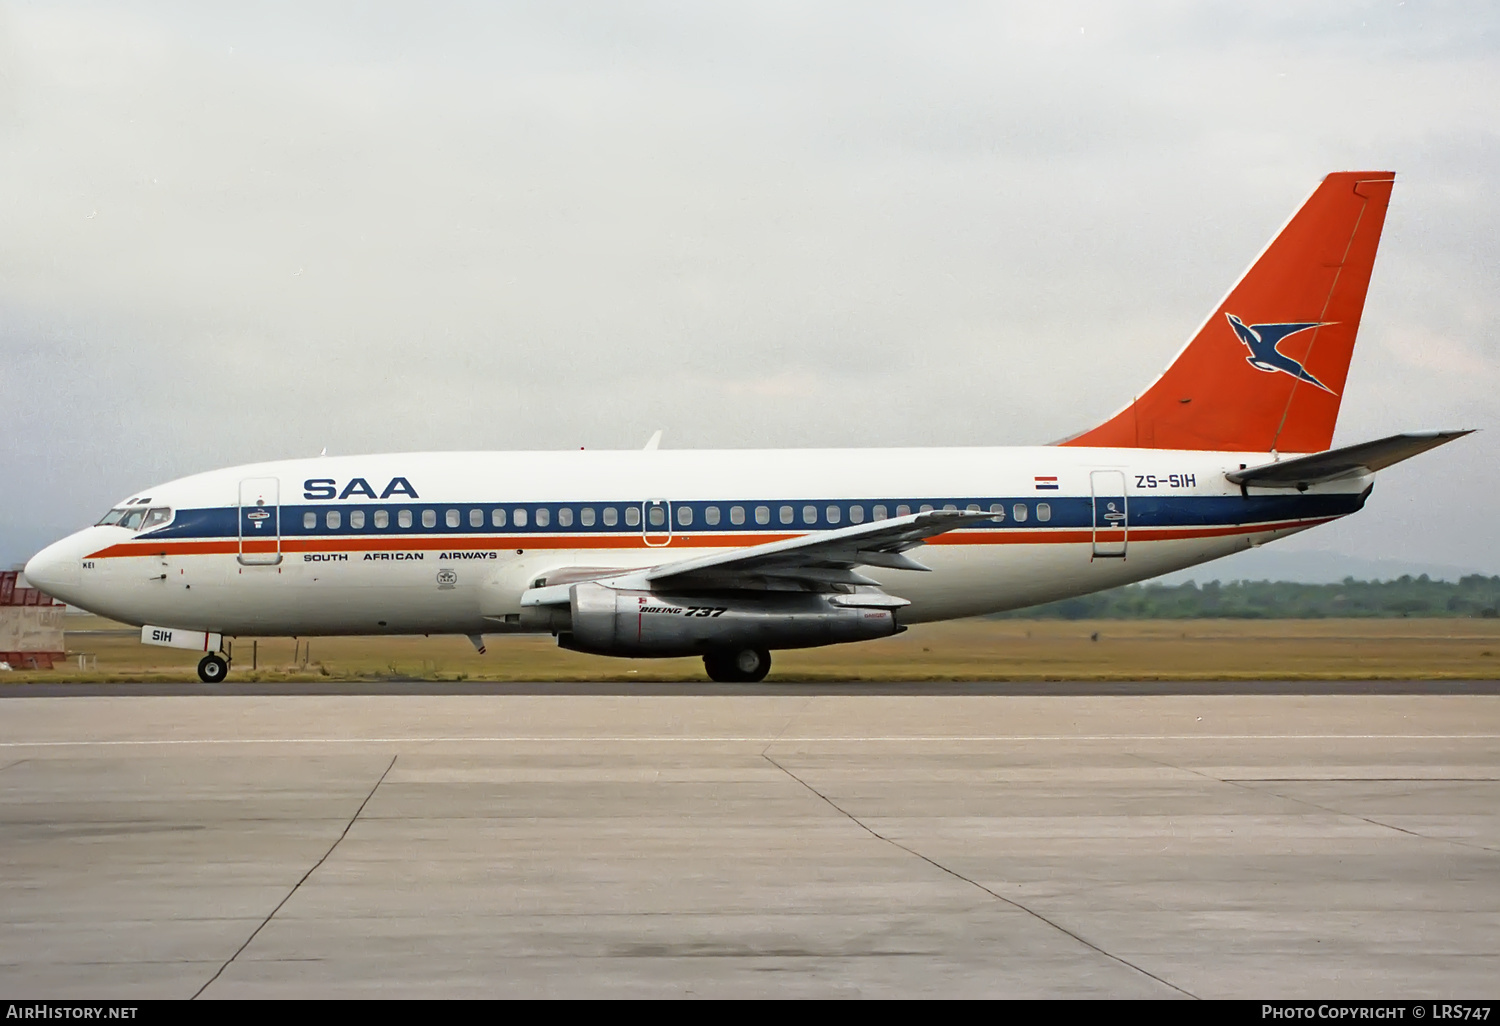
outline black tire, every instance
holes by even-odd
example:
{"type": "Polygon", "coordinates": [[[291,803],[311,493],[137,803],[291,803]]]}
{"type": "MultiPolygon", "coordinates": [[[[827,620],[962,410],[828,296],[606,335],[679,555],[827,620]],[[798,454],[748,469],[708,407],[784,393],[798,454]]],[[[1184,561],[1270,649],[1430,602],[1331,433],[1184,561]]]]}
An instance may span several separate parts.
{"type": "Polygon", "coordinates": [[[762,648],[746,648],[746,649],[723,651],[706,654],[704,658],[705,669],[711,680],[723,683],[751,683],[763,680],[769,672],[771,661],[770,652],[762,648]]]}
{"type": "Polygon", "coordinates": [[[201,681],[205,683],[218,683],[223,681],[227,675],[229,664],[224,658],[216,654],[208,654],[198,664],[197,671],[201,681]]]}
{"type": "Polygon", "coordinates": [[[712,681],[723,683],[735,682],[734,667],[724,653],[716,653],[704,654],[703,660],[707,674],[712,681]]]}

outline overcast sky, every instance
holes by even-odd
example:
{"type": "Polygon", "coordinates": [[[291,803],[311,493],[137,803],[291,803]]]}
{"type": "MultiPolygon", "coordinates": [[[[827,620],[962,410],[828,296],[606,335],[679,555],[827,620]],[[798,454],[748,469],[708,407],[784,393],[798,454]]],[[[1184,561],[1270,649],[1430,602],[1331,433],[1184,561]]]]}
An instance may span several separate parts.
{"type": "Polygon", "coordinates": [[[1500,572],[1500,339],[1500,7],[1492,3],[826,4],[716,3],[4,4],[0,18],[0,565],[18,562],[136,489],[187,473],[263,458],[400,449],[638,447],[659,427],[672,447],[1044,444],[1102,420],[1157,373],[1321,175],[1341,168],[1399,172],[1335,442],[1348,443],[1407,429],[1468,426],[1489,430],[1385,473],[1363,514],[1282,544],[1500,572]]]}

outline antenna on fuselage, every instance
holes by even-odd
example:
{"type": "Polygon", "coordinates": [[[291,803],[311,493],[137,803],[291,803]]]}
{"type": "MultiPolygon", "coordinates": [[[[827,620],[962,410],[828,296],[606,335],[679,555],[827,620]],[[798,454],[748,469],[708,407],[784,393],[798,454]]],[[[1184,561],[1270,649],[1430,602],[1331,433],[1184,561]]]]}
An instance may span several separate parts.
{"type": "Polygon", "coordinates": [[[652,435],[644,447],[644,451],[654,451],[658,449],[663,435],[663,430],[657,429],[652,435]]]}

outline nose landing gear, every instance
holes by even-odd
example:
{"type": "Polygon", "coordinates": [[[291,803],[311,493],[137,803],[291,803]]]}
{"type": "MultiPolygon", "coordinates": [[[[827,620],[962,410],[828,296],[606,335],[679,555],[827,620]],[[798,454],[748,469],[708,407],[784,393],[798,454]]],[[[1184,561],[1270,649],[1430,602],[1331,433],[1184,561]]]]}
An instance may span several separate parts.
{"type": "Polygon", "coordinates": [[[205,683],[217,683],[222,681],[228,673],[229,663],[222,655],[212,653],[204,656],[197,666],[197,671],[201,681],[205,683]]]}

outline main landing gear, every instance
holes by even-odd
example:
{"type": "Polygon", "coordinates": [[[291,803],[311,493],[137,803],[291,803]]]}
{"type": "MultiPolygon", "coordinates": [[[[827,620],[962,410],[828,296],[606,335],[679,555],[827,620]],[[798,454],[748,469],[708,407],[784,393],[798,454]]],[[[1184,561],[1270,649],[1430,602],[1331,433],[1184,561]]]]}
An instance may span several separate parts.
{"type": "Polygon", "coordinates": [[[227,659],[215,652],[204,656],[198,665],[197,671],[201,681],[205,683],[217,683],[223,681],[229,669],[229,663],[227,659]]]}
{"type": "Polygon", "coordinates": [[[725,683],[748,683],[761,681],[767,676],[771,663],[770,652],[763,648],[745,648],[709,653],[703,657],[706,670],[712,680],[725,683]]]}

